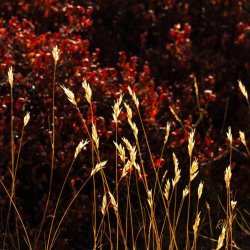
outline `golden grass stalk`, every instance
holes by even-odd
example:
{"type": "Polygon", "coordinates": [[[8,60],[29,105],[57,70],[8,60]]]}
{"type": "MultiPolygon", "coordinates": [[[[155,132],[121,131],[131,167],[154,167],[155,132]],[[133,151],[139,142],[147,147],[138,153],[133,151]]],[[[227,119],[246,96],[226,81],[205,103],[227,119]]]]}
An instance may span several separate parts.
{"type": "Polygon", "coordinates": [[[224,243],[225,236],[226,230],[226,226],[223,226],[222,229],[221,233],[218,239],[216,250],[218,250],[222,248],[224,243]]]}
{"type": "Polygon", "coordinates": [[[64,91],[67,96],[68,99],[72,104],[76,106],[77,105],[74,94],[72,91],[67,88],[63,86],[60,87],[64,90],[64,91]]]}
{"type": "Polygon", "coordinates": [[[73,160],[68,170],[60,191],[59,195],[57,199],[54,211],[52,218],[52,220],[50,226],[49,234],[47,243],[47,247],[49,247],[54,223],[56,217],[57,211],[62,194],[67,181],[72,168],[74,164],[75,160],[80,152],[81,152],[82,148],[84,148],[88,143],[87,139],[86,141],[84,141],[82,139],[76,148],[73,160]]]}
{"type": "Polygon", "coordinates": [[[193,226],[194,238],[193,243],[192,250],[195,250],[196,249],[196,245],[197,237],[198,229],[200,221],[200,213],[201,212],[197,213],[195,220],[195,222],[193,226]]]}
{"type": "Polygon", "coordinates": [[[169,107],[170,111],[175,118],[177,120],[184,130],[185,130],[185,126],[183,124],[181,120],[178,116],[174,110],[170,105],[169,107]]]}
{"type": "Polygon", "coordinates": [[[108,161],[103,161],[101,162],[96,164],[96,165],[92,170],[90,176],[92,176],[98,172],[102,169],[103,169],[107,162],[108,161]]]}
{"type": "Polygon", "coordinates": [[[231,239],[231,244],[232,242],[232,235],[231,212],[230,195],[230,183],[232,175],[231,170],[230,164],[226,169],[224,175],[224,179],[226,184],[227,194],[227,198],[226,215],[226,223],[228,231],[227,229],[226,232],[226,249],[228,249],[229,241],[231,239]],[[231,237],[229,235],[231,232],[231,237]]]}

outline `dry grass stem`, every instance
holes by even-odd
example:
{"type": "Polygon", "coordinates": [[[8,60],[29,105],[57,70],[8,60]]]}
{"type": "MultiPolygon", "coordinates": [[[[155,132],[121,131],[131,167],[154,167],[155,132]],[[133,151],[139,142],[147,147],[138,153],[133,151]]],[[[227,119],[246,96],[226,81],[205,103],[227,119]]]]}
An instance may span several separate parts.
{"type": "Polygon", "coordinates": [[[182,127],[184,128],[184,126],[181,120],[175,112],[173,108],[170,106],[169,107],[170,111],[178,122],[179,122],[182,127]]]}
{"type": "Polygon", "coordinates": [[[225,238],[226,228],[227,227],[223,226],[220,236],[219,236],[217,245],[216,250],[218,250],[222,248],[223,244],[225,238]]]}
{"type": "Polygon", "coordinates": [[[193,228],[194,236],[197,237],[197,234],[200,221],[200,211],[196,216],[194,226],[193,224],[193,228]]]}
{"type": "Polygon", "coordinates": [[[73,92],[67,88],[63,86],[60,87],[64,90],[64,91],[67,96],[69,101],[74,105],[76,106],[77,104],[75,100],[75,97],[73,92]]]}

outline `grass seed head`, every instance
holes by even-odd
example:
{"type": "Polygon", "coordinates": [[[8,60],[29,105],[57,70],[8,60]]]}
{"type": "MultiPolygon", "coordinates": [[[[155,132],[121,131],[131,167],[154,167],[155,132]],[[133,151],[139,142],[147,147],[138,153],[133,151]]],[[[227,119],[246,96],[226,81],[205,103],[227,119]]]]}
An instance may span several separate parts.
{"type": "Polygon", "coordinates": [[[183,199],[189,194],[189,189],[187,185],[183,191],[182,195],[183,199]]]}
{"type": "Polygon", "coordinates": [[[242,92],[243,95],[246,99],[248,102],[248,94],[245,87],[239,79],[238,81],[239,87],[241,92],[242,92]]]}
{"type": "Polygon", "coordinates": [[[237,203],[237,201],[233,201],[232,199],[231,204],[232,212],[234,210],[237,203]]]}
{"type": "Polygon", "coordinates": [[[167,121],[166,131],[164,141],[164,143],[165,145],[168,140],[170,130],[171,126],[172,125],[168,122],[167,121]]]}
{"type": "Polygon", "coordinates": [[[121,176],[122,178],[126,176],[129,171],[130,171],[133,166],[132,162],[131,162],[129,159],[122,170],[122,175],[121,176]]]}
{"type": "Polygon", "coordinates": [[[85,97],[88,103],[91,104],[92,95],[92,91],[90,86],[85,79],[83,79],[82,86],[84,88],[85,92],[85,97]]]}
{"type": "Polygon", "coordinates": [[[230,183],[232,174],[231,172],[231,168],[232,167],[228,166],[225,171],[224,178],[224,179],[226,183],[226,187],[229,188],[230,187],[230,183]]]}
{"type": "Polygon", "coordinates": [[[190,182],[194,180],[197,175],[199,171],[198,170],[198,162],[197,157],[192,163],[190,170],[190,182]]]}
{"type": "Polygon", "coordinates": [[[194,235],[197,236],[198,229],[200,221],[200,211],[196,216],[194,225],[193,226],[194,235]]]}
{"type": "Polygon", "coordinates": [[[167,180],[164,188],[164,196],[168,202],[170,190],[170,182],[171,181],[167,180]]]}
{"type": "Polygon", "coordinates": [[[8,80],[11,87],[12,89],[13,87],[13,77],[14,79],[13,75],[13,71],[11,66],[8,71],[8,80]]]}
{"type": "Polygon", "coordinates": [[[153,206],[152,192],[152,190],[149,190],[147,193],[148,197],[148,198],[147,200],[151,209],[153,206]]]}
{"type": "Polygon", "coordinates": [[[120,159],[121,159],[124,164],[125,162],[126,156],[125,155],[125,151],[124,147],[120,144],[117,144],[115,141],[114,143],[118,151],[120,159]]]}
{"type": "Polygon", "coordinates": [[[223,226],[222,229],[221,233],[218,239],[216,250],[218,250],[222,248],[225,237],[226,227],[227,226],[223,226]]]}
{"type": "Polygon", "coordinates": [[[24,126],[25,128],[28,123],[30,119],[30,114],[31,113],[27,112],[24,118],[24,126]]]}
{"type": "Polygon", "coordinates": [[[133,164],[139,175],[140,178],[141,176],[141,169],[139,164],[135,162],[134,164],[133,164]]]}
{"type": "Polygon", "coordinates": [[[130,142],[124,137],[122,139],[124,143],[126,146],[126,147],[130,153],[133,149],[133,148],[130,142]]]}
{"type": "Polygon", "coordinates": [[[200,199],[202,195],[204,184],[204,182],[200,182],[198,188],[198,199],[200,199]]]}
{"type": "Polygon", "coordinates": [[[139,101],[135,93],[135,92],[132,91],[129,85],[128,88],[129,93],[131,96],[137,108],[139,108],[139,101]]]}
{"type": "Polygon", "coordinates": [[[55,62],[56,64],[59,59],[59,54],[60,50],[58,49],[57,44],[54,48],[53,46],[52,53],[52,54],[55,62]]]}
{"type": "Polygon", "coordinates": [[[87,141],[82,141],[84,140],[80,141],[80,142],[77,147],[75,151],[74,158],[75,160],[76,158],[81,151],[81,150],[90,142],[86,140],[87,141]]]}
{"type": "Polygon", "coordinates": [[[67,88],[63,86],[60,87],[64,90],[64,91],[67,96],[68,100],[74,105],[77,106],[77,104],[75,100],[75,97],[73,92],[67,88]]]}
{"type": "Polygon", "coordinates": [[[115,212],[117,213],[118,211],[118,205],[116,201],[115,200],[114,196],[109,192],[108,193],[110,197],[110,202],[113,207],[115,212]]]}
{"type": "Polygon", "coordinates": [[[103,196],[102,204],[101,211],[104,217],[107,207],[107,199],[106,192],[103,196]]]}
{"type": "Polygon", "coordinates": [[[99,147],[99,137],[97,131],[96,126],[93,122],[92,125],[92,138],[95,143],[97,150],[99,147]]]}
{"type": "Polygon", "coordinates": [[[226,133],[227,135],[227,139],[229,140],[230,146],[231,148],[233,139],[231,131],[231,127],[229,125],[228,129],[228,132],[226,133]]]}
{"type": "Polygon", "coordinates": [[[133,113],[132,115],[132,110],[129,105],[124,102],[124,105],[126,109],[127,113],[128,120],[131,120],[132,122],[133,113]]]}
{"type": "Polygon", "coordinates": [[[240,139],[244,146],[247,146],[245,137],[245,133],[241,131],[239,131],[239,133],[240,139]]]}
{"type": "Polygon", "coordinates": [[[188,150],[190,158],[191,158],[193,150],[193,149],[195,142],[194,138],[195,130],[192,130],[190,134],[189,133],[188,146],[188,150]]]}
{"type": "Polygon", "coordinates": [[[107,161],[103,161],[97,164],[96,165],[94,169],[92,169],[90,176],[92,176],[98,172],[103,168],[104,168],[105,164],[106,166],[107,161]]]}

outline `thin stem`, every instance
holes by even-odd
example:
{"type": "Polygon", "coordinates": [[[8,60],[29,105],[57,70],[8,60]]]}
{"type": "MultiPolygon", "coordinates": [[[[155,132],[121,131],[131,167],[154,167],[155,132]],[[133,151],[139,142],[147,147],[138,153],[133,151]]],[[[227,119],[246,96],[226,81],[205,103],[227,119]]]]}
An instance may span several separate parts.
{"type": "Polygon", "coordinates": [[[50,173],[49,186],[48,195],[46,203],[45,208],[40,226],[34,244],[34,249],[35,249],[39,239],[43,226],[47,212],[51,194],[52,185],[53,173],[54,167],[55,149],[55,90],[56,72],[56,68],[57,64],[55,60],[54,65],[53,73],[52,100],[52,137],[51,144],[52,148],[51,157],[51,164],[50,173]]]}

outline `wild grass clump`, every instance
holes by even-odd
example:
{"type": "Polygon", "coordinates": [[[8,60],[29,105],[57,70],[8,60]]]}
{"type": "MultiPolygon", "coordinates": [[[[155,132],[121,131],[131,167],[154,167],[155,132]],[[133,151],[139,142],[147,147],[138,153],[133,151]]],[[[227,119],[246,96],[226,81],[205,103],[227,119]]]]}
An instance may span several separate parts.
{"type": "MultiPolygon", "coordinates": [[[[115,136],[111,146],[114,150],[108,154],[115,159],[112,167],[108,159],[102,158],[102,142],[95,119],[92,107],[93,99],[91,86],[83,78],[82,87],[85,93],[85,98],[90,108],[91,124],[87,124],[75,95],[68,87],[60,86],[68,100],[68,105],[73,105],[82,123],[86,138],[81,138],[75,149],[74,155],[58,190],[53,190],[53,183],[55,179],[56,164],[55,157],[57,145],[55,139],[58,133],[55,121],[56,113],[55,95],[56,79],[56,71],[60,58],[60,50],[55,46],[52,52],[54,62],[52,91],[52,104],[50,118],[51,124],[50,139],[51,165],[47,198],[43,205],[43,214],[36,232],[30,233],[28,220],[24,219],[17,204],[15,189],[23,137],[24,129],[29,133],[29,121],[32,114],[27,113],[24,118],[20,144],[16,149],[13,130],[13,105],[14,101],[13,92],[14,85],[12,68],[9,69],[8,78],[11,96],[10,125],[11,166],[9,170],[11,174],[11,186],[6,185],[5,180],[0,179],[1,191],[9,200],[9,206],[1,226],[4,230],[1,237],[2,248],[7,249],[10,244],[17,249],[24,249],[24,243],[27,249],[58,249],[57,242],[65,226],[67,217],[74,203],[88,185],[88,190],[92,190],[93,197],[92,204],[91,221],[92,239],[90,244],[92,249],[184,249],[198,249],[202,246],[219,249],[223,248],[228,249],[238,248],[235,239],[235,222],[238,215],[237,203],[231,187],[233,138],[231,128],[228,128],[227,137],[229,145],[229,165],[224,171],[225,190],[224,199],[219,200],[223,216],[219,229],[215,232],[213,226],[218,224],[211,219],[216,211],[211,211],[210,205],[206,202],[207,192],[206,183],[201,176],[202,169],[194,151],[196,144],[196,130],[192,128],[188,134],[188,141],[185,151],[189,161],[188,168],[180,163],[176,153],[172,151],[172,160],[169,160],[169,165],[160,165],[155,162],[140,107],[140,101],[135,92],[129,85],[126,93],[121,93],[114,102],[112,116],[115,126],[115,136]],[[72,193],[66,202],[62,200],[72,170],[80,154],[90,154],[90,160],[87,164],[88,175],[72,193]],[[128,140],[120,131],[121,122],[119,118],[123,110],[126,114],[128,127],[132,133],[128,140]],[[56,199],[52,200],[52,193],[56,194],[56,199]],[[108,174],[114,171],[113,178],[108,174]],[[149,170],[153,176],[148,176],[149,170]],[[128,102],[130,97],[133,102],[128,102]],[[15,233],[9,233],[14,229],[15,233]],[[147,166],[151,165],[151,169],[147,166]]],[[[165,136],[157,143],[162,145],[160,152],[160,159],[164,160],[164,152],[171,134],[171,125],[168,121],[165,128],[165,136]]],[[[240,131],[239,136],[249,155],[244,132],[240,131]]],[[[239,86],[248,103],[248,94],[240,81],[239,86]]],[[[182,123],[171,108],[177,122],[182,123]]]]}

